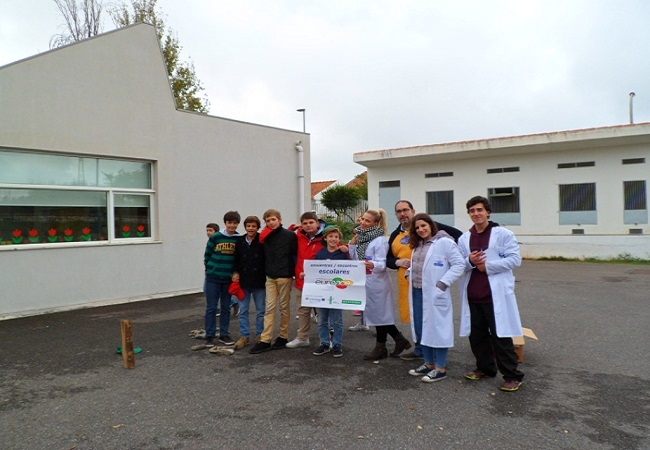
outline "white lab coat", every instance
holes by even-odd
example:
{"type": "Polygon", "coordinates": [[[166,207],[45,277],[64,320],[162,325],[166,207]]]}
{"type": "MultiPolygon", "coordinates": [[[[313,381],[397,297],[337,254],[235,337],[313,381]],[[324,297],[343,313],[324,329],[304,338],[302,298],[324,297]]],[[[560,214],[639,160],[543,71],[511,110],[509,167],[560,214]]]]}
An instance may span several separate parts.
{"type": "MultiPolygon", "coordinates": [[[[454,346],[454,340],[453,309],[451,291],[451,285],[463,275],[465,268],[463,259],[456,243],[446,232],[442,235],[437,234],[434,241],[429,247],[424,262],[422,277],[423,303],[421,344],[429,347],[440,348],[449,348],[454,346]],[[436,282],[441,281],[449,287],[444,292],[436,287],[436,282]]],[[[414,324],[412,292],[412,278],[410,274],[412,269],[408,269],[409,279],[409,299],[413,340],[417,341],[414,324]]]]}
{"type": "MultiPolygon", "coordinates": [[[[496,327],[496,333],[498,337],[510,337],[523,335],[517,303],[514,290],[515,286],[515,278],[512,270],[521,265],[521,257],[517,240],[513,232],[497,225],[491,229],[489,244],[486,254],[486,269],[492,294],[496,327]]],[[[467,292],[467,288],[473,267],[469,260],[470,249],[469,245],[470,237],[469,230],[461,236],[458,244],[465,263],[465,277],[461,285],[462,304],[460,328],[460,336],[469,336],[471,329],[471,322],[467,292]]]]}
{"type": "MultiPolygon", "coordinates": [[[[372,326],[391,325],[395,324],[394,310],[395,308],[392,282],[389,274],[386,269],[386,257],[388,250],[388,239],[383,235],[372,240],[369,244],[365,253],[365,257],[369,259],[375,264],[371,274],[366,275],[366,306],[364,312],[365,325],[372,326]]],[[[357,259],[356,249],[356,245],[349,246],[352,259],[357,259]]]]}

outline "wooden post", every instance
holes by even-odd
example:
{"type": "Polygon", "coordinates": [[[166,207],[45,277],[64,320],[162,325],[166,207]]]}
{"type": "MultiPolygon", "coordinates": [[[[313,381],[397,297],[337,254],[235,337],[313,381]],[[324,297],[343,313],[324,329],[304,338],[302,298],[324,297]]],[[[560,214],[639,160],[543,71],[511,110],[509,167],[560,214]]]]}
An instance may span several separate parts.
{"type": "Polygon", "coordinates": [[[131,321],[127,320],[122,320],[121,323],[122,347],[122,351],[123,361],[124,368],[130,369],[135,367],[135,356],[133,343],[132,336],[132,330],[131,321]]]}

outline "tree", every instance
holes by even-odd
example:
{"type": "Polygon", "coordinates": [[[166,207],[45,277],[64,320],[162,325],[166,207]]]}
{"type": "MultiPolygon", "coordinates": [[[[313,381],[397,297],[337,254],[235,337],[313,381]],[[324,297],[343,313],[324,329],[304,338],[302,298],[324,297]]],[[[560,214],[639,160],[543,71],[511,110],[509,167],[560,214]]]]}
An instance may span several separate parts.
{"type": "Polygon", "coordinates": [[[361,199],[368,200],[367,173],[366,171],[362,173],[355,176],[355,177],[349,184],[357,190],[361,199]]]}
{"type": "Polygon", "coordinates": [[[168,71],[169,78],[178,108],[207,114],[209,110],[209,102],[206,97],[200,98],[199,94],[205,90],[196,75],[193,62],[181,62],[179,56],[182,48],[174,32],[166,27],[163,17],[160,12],[156,10],[158,0],[131,0],[130,8],[125,3],[111,11],[111,15],[116,26],[122,27],[141,22],[149,23],[155,27],[168,71]]]}
{"type": "Polygon", "coordinates": [[[62,33],[53,35],[50,41],[50,49],[56,48],[97,35],[103,31],[103,21],[101,15],[103,11],[103,7],[102,0],[67,0],[53,0],[64,18],[65,22],[64,26],[66,30],[62,33]]]}
{"type": "Polygon", "coordinates": [[[361,198],[359,193],[356,188],[340,185],[335,185],[322,192],[321,203],[323,205],[330,210],[335,212],[340,221],[343,217],[348,217],[352,222],[356,220],[348,214],[348,210],[356,206],[361,198]]]}
{"type": "MultiPolygon", "coordinates": [[[[143,21],[154,26],[161,46],[170,82],[178,108],[207,114],[209,110],[209,102],[206,96],[200,96],[204,89],[195,72],[194,64],[190,62],[180,62],[180,55],[181,47],[178,39],[171,29],[167,29],[162,16],[156,9],[157,0],[130,0],[130,6],[123,3],[118,4],[109,12],[116,26],[122,27],[143,21]]],[[[55,35],[50,39],[50,48],[56,48],[97,35],[102,32],[103,28],[102,12],[104,11],[103,0],[52,0],[57,6],[64,18],[66,31],[55,35]]]]}

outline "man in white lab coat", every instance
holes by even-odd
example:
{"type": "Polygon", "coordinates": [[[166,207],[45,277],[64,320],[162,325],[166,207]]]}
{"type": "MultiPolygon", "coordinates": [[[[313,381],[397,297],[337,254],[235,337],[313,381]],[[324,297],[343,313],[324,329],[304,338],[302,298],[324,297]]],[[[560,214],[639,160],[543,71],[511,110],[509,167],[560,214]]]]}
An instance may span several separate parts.
{"type": "Polygon", "coordinates": [[[521,265],[521,258],[516,237],[511,231],[489,220],[491,208],[488,198],[477,196],[470,199],[466,205],[468,213],[474,225],[459,240],[460,251],[464,258],[466,274],[462,290],[462,300],[460,336],[469,336],[471,348],[476,360],[476,368],[464,376],[470,380],[479,380],[490,377],[495,377],[498,369],[505,380],[501,387],[503,391],[517,391],[521,385],[524,375],[518,368],[517,358],[511,337],[523,335],[514,289],[514,280],[513,269],[521,265]]]}

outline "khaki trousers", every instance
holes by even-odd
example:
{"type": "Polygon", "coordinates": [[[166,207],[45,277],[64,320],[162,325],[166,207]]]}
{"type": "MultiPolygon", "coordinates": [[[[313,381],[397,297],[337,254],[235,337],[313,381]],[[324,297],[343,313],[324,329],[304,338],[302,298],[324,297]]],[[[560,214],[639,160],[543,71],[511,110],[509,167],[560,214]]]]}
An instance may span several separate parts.
{"type": "Polygon", "coordinates": [[[264,330],[260,338],[261,342],[271,343],[275,327],[276,311],[279,304],[280,312],[280,328],[279,337],[288,339],[290,315],[290,297],[293,278],[276,278],[278,279],[267,278],[265,285],[266,289],[266,310],[264,318],[264,330]]]}

